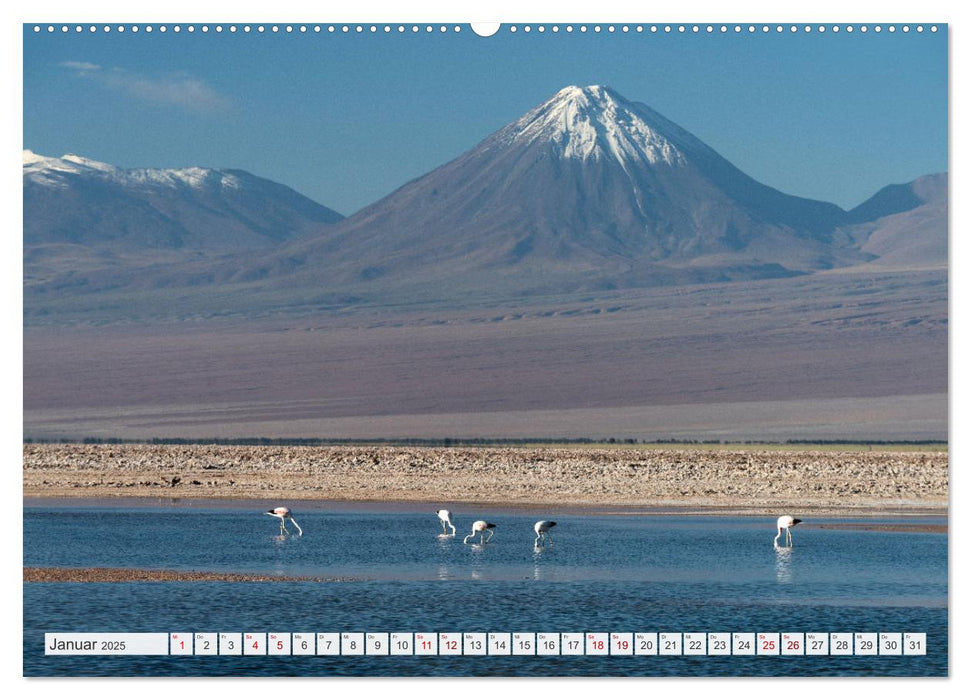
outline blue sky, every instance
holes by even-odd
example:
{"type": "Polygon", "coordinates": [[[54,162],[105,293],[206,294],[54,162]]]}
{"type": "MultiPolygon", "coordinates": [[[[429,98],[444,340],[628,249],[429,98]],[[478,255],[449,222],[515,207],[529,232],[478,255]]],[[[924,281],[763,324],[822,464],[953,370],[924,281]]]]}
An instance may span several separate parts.
{"type": "Polygon", "coordinates": [[[288,185],[347,215],[467,150],[567,84],[607,84],[629,99],[644,102],[690,131],[756,179],[791,194],[855,206],[884,185],[947,169],[947,29],[932,33],[725,33],[545,33],[502,30],[491,38],[476,37],[465,24],[461,33],[300,33],[130,32],[34,33],[29,25],[24,30],[24,146],[48,156],[74,153],[126,167],[181,167],[192,165],[243,169],[288,185]]]}

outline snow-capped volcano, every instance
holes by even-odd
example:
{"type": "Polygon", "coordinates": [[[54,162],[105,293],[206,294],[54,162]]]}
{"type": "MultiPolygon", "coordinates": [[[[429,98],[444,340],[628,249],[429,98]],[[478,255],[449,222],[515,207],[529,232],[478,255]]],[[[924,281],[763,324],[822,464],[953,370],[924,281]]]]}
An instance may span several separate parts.
{"type": "Polygon", "coordinates": [[[460,286],[509,294],[787,275],[830,267],[860,255],[834,246],[834,231],[847,214],[835,205],[786,195],[748,177],[694,136],[645,105],[627,100],[606,86],[566,87],[454,160],[413,181],[316,238],[309,237],[258,263],[259,274],[304,274],[309,281],[326,262],[329,282],[375,290],[386,284],[422,284],[424,289],[451,290],[460,286]]]}
{"type": "MultiPolygon", "coordinates": [[[[554,143],[562,157],[582,159],[612,157],[623,165],[630,161],[642,160],[651,164],[684,165],[686,161],[673,140],[656,127],[652,127],[641,113],[648,108],[635,109],[612,90],[602,86],[575,87],[570,85],[493,136],[496,144],[528,146],[539,139],[554,143]]],[[[657,115],[653,112],[651,121],[658,122],[657,115]]]]}

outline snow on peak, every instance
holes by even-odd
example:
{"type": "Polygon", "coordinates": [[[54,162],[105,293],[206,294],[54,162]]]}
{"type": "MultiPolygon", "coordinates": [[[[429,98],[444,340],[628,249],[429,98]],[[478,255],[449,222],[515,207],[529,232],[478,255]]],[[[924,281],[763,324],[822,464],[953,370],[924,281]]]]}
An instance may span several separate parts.
{"type": "Polygon", "coordinates": [[[197,167],[190,167],[179,169],[135,169],[126,171],[127,179],[140,185],[187,186],[191,188],[218,187],[238,189],[242,186],[238,177],[216,170],[197,167]]]}
{"type": "Polygon", "coordinates": [[[499,132],[496,138],[507,144],[530,144],[538,140],[545,140],[554,144],[563,157],[583,160],[608,156],[618,160],[625,169],[630,162],[646,161],[651,164],[683,165],[686,159],[673,142],[645,120],[645,110],[629,102],[608,87],[595,85],[585,87],[567,86],[551,98],[499,132]]]}
{"type": "Polygon", "coordinates": [[[87,169],[108,172],[112,172],[116,170],[115,166],[85,158],[74,154],[65,154],[60,160],[68,162],[87,169]]]}
{"type": "Polygon", "coordinates": [[[28,149],[24,149],[22,153],[23,161],[23,165],[28,165],[33,164],[47,159],[43,156],[41,156],[28,149]]]}
{"type": "Polygon", "coordinates": [[[118,169],[111,165],[88,159],[72,154],[68,154],[59,158],[43,156],[28,150],[23,150],[23,157],[24,175],[32,174],[40,176],[52,176],[58,173],[78,173],[94,171],[108,173],[115,173],[118,169]]]}
{"type": "Polygon", "coordinates": [[[67,154],[59,158],[42,156],[28,150],[23,150],[24,176],[35,183],[65,188],[68,184],[64,176],[79,175],[92,176],[130,187],[160,186],[165,187],[187,187],[191,188],[216,187],[239,189],[243,185],[237,176],[217,170],[195,167],[179,169],[162,169],[152,168],[124,169],[105,163],[89,159],[73,154],[67,154]]]}

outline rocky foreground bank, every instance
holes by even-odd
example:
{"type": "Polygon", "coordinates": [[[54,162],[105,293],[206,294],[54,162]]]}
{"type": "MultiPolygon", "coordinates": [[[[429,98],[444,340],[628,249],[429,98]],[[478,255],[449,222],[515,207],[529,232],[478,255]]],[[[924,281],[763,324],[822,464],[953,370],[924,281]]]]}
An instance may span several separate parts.
{"type": "Polygon", "coordinates": [[[807,509],[891,508],[897,510],[946,508],[948,496],[948,457],[946,452],[838,451],[731,449],[493,447],[455,448],[371,446],[331,447],[268,447],[196,445],[102,445],[24,444],[23,487],[24,497],[93,498],[138,497],[221,499],[403,501],[451,504],[464,503],[655,506],[742,508],[768,506],[807,509]]]}
{"type": "Polygon", "coordinates": [[[186,571],[91,567],[23,567],[23,581],[30,583],[58,583],[63,582],[78,583],[153,582],[191,581],[196,582],[282,582],[289,581],[340,582],[354,580],[349,578],[335,577],[282,576],[220,572],[186,571]]]}

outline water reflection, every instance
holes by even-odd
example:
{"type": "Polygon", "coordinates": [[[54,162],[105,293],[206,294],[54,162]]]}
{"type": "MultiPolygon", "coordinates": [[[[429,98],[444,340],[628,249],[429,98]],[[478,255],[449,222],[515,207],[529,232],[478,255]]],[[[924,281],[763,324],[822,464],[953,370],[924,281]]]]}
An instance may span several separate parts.
{"type": "Polygon", "coordinates": [[[779,583],[790,583],[792,579],[792,563],[793,549],[790,547],[782,547],[775,545],[776,558],[775,567],[776,578],[779,583]]]}
{"type": "Polygon", "coordinates": [[[534,545],[532,558],[534,563],[533,568],[533,580],[542,580],[543,578],[542,574],[543,570],[541,563],[545,554],[545,547],[534,545]]]}

